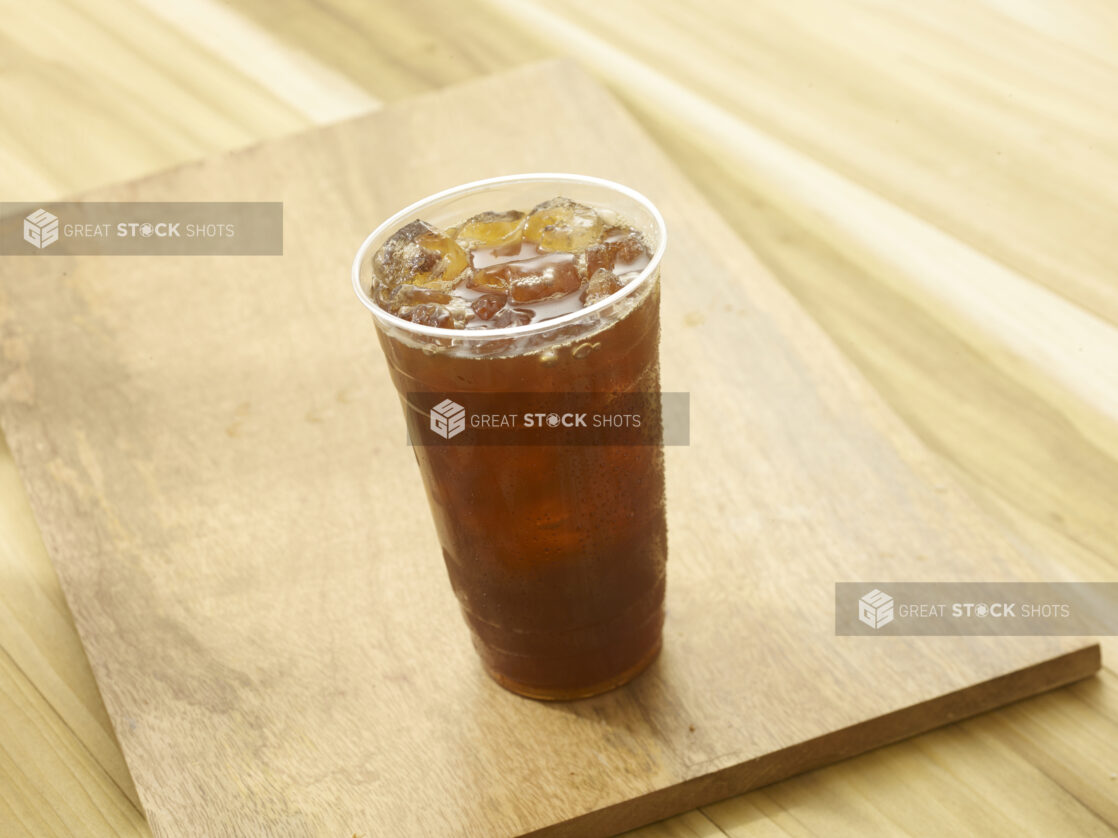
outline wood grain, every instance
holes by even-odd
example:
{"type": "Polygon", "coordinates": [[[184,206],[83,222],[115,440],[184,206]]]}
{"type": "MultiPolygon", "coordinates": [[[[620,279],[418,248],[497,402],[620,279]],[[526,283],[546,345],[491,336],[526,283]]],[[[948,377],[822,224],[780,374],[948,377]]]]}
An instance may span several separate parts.
{"type": "Polygon", "coordinates": [[[320,65],[278,45],[264,33],[246,40],[239,16],[220,5],[166,8],[167,4],[140,5],[124,0],[99,0],[95,5],[46,0],[35,5],[3,2],[5,25],[0,37],[7,73],[0,87],[0,98],[9,117],[0,126],[0,159],[4,164],[0,187],[3,200],[16,201],[47,195],[61,196],[108,182],[140,176],[177,163],[306,127],[321,117],[337,118],[375,107],[378,101],[320,65]],[[246,54],[228,47],[238,42],[246,54]],[[168,17],[183,28],[168,26],[168,17]],[[220,89],[220,99],[209,95],[220,89]]]}
{"type": "Polygon", "coordinates": [[[37,689],[6,653],[0,651],[0,752],[0,777],[6,786],[19,792],[0,796],[0,828],[4,835],[48,835],[66,833],[70,825],[81,823],[94,834],[141,836],[148,834],[143,814],[61,718],[42,705],[37,689]]]}
{"type": "Polygon", "coordinates": [[[360,120],[95,194],[101,200],[227,196],[285,200],[284,257],[41,261],[5,277],[4,387],[0,412],[155,835],[343,833],[392,822],[395,834],[604,835],[765,783],[1084,676],[1098,668],[1098,647],[1062,638],[946,638],[935,644],[904,637],[858,644],[833,636],[832,583],[843,578],[1034,578],[1046,568],[1042,558],[993,527],[622,110],[572,64],[529,69],[419,99],[360,120]],[[654,670],[624,691],[571,705],[543,705],[506,695],[479,672],[445,580],[391,390],[367,324],[344,282],[348,260],[362,234],[389,211],[429,191],[483,175],[548,166],[611,176],[646,190],[666,212],[674,245],[664,269],[664,383],[692,392],[692,445],[668,457],[671,563],[667,649],[654,670]],[[554,120],[586,123],[588,134],[550,132],[554,120]],[[434,123],[454,126],[455,145],[427,129],[434,123]]]}

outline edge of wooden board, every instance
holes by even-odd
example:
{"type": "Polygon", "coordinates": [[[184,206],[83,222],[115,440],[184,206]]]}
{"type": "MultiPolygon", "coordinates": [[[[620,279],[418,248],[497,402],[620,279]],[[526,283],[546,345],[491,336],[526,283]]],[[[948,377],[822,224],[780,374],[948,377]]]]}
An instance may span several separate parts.
{"type": "Polygon", "coordinates": [[[856,724],[741,763],[526,834],[523,838],[604,838],[735,796],[929,731],[1086,678],[1101,669],[1101,648],[1096,642],[1048,660],[856,724]]]}

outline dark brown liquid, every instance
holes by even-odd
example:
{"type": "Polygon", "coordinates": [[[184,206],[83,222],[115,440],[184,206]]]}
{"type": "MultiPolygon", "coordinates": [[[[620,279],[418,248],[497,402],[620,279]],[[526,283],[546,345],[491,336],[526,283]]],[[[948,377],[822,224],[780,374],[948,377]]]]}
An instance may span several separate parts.
{"type": "MultiPolygon", "coordinates": [[[[658,651],[663,615],[666,551],[663,463],[659,422],[648,423],[649,446],[417,446],[414,450],[422,471],[450,579],[485,666],[500,683],[519,693],[541,698],[571,698],[607,690],[643,667],[658,651]]],[[[544,365],[539,354],[486,358],[432,356],[379,333],[398,392],[600,392],[605,413],[610,392],[653,392],[659,390],[657,288],[628,315],[593,338],[601,346],[584,358],[575,358],[570,347],[560,350],[558,361],[544,365]]],[[[404,404],[410,435],[418,440],[429,420],[427,412],[404,404]]]]}
{"type": "MultiPolygon", "coordinates": [[[[610,445],[602,430],[602,444],[517,446],[433,445],[415,447],[450,579],[485,667],[498,682],[517,693],[539,698],[572,698],[596,694],[626,681],[651,662],[660,648],[667,550],[661,424],[658,415],[644,417],[645,445],[610,445]]],[[[420,440],[429,422],[429,412],[409,402],[408,393],[593,393],[589,412],[608,413],[611,394],[659,392],[659,285],[654,279],[632,296],[637,301],[605,328],[564,346],[559,338],[519,352],[431,351],[377,331],[405,409],[410,438],[420,440]]],[[[574,311],[634,278],[649,262],[648,250],[626,227],[606,228],[595,247],[577,254],[546,252],[530,241],[468,250],[469,265],[443,294],[462,298],[478,315],[453,327],[473,329],[546,320],[574,311]],[[516,300],[517,293],[537,294],[541,286],[517,287],[512,278],[537,275],[542,267],[559,271],[542,280],[568,292],[537,300],[516,300]],[[590,282],[596,263],[605,260],[613,272],[607,288],[590,282]],[[486,270],[510,271],[492,279],[501,294],[484,287],[486,270]]]]}

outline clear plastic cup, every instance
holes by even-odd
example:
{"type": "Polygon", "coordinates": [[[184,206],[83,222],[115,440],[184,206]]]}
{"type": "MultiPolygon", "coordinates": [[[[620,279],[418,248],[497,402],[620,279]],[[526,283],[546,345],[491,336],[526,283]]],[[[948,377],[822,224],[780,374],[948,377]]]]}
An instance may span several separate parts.
{"type": "MultiPolygon", "coordinates": [[[[587,176],[545,173],[502,177],[466,184],[428,197],[391,216],[366,239],[353,262],[352,281],[359,298],[374,316],[378,337],[403,406],[410,439],[418,441],[429,427],[428,395],[452,394],[466,402],[471,394],[574,394],[605,409],[618,394],[659,393],[659,271],[666,240],[663,218],[648,198],[620,184],[587,176]],[[455,330],[415,324],[378,307],[371,294],[373,255],[396,230],[418,218],[445,230],[484,210],[527,209],[559,195],[601,210],[640,230],[653,251],[648,267],[613,295],[573,313],[527,325],[495,329],[455,330]]],[[[613,445],[605,435],[599,445],[417,445],[413,447],[428,496],[449,577],[485,669],[501,685],[521,695],[544,699],[571,699],[604,692],[630,680],[655,658],[661,645],[666,555],[662,430],[658,413],[645,419],[643,444],[613,445]]]]}

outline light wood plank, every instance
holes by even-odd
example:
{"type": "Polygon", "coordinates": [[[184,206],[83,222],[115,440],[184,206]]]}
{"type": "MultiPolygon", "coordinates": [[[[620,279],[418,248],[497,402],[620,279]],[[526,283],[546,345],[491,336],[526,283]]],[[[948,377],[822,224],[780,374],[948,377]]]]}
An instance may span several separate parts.
{"type": "Polygon", "coordinates": [[[727,834],[721,829],[702,812],[695,810],[686,814],[655,823],[648,826],[624,833],[625,838],[724,838],[727,834]]]}
{"type": "Polygon", "coordinates": [[[190,36],[127,0],[99,0],[95,3],[44,0],[32,4],[6,0],[0,7],[5,22],[0,39],[6,67],[0,78],[0,107],[7,116],[0,124],[0,145],[12,165],[0,177],[0,200],[25,202],[64,195],[112,181],[130,178],[310,125],[310,119],[244,73],[232,61],[220,59],[190,36]]]}
{"type": "Polygon", "coordinates": [[[90,835],[147,838],[150,834],[142,813],[99,764],[73,732],[4,651],[0,648],[0,833],[7,838],[90,835]]]}
{"type": "Polygon", "coordinates": [[[1073,3],[1054,3],[1047,0],[983,0],[983,4],[1021,25],[1031,28],[1044,38],[1056,40],[1076,50],[1086,52],[1097,60],[1107,62],[1118,67],[1118,9],[1106,0],[1077,0],[1073,3]]]}
{"type": "Polygon", "coordinates": [[[374,110],[381,104],[378,100],[340,74],[333,71],[273,37],[217,0],[183,0],[172,4],[151,0],[139,0],[144,8],[205,48],[216,62],[231,62],[237,70],[279,100],[288,104],[312,123],[323,123],[344,119],[374,110]]]}
{"type": "Polygon", "coordinates": [[[390,0],[327,0],[313,3],[287,2],[279,15],[273,0],[230,0],[229,5],[278,39],[300,47],[320,62],[343,74],[386,103],[554,55],[554,51],[538,44],[514,22],[496,14],[477,0],[449,3],[444,0],[410,0],[406,4],[390,0]]]}
{"type": "MultiPolygon", "coordinates": [[[[1107,787],[1094,779],[1065,786],[1067,771],[1054,779],[1047,773],[1055,761],[1021,753],[1002,728],[1006,715],[1030,716],[1036,721],[1025,724],[1032,731],[1057,729],[1051,724],[1056,703],[1066,705],[1058,694],[1035,699],[880,750],[702,810],[732,838],[767,834],[772,826],[781,831],[774,834],[851,836],[884,834],[920,836],[934,833],[1047,836],[1065,834],[1106,836],[1113,834],[1113,806],[1100,795],[1107,787]]],[[[1097,725],[1098,714],[1087,714],[1084,720],[1105,736],[1106,725],[1097,725]]],[[[1056,749],[1071,756],[1083,743],[1071,746],[1055,744],[1056,749]]],[[[1053,746],[1056,736],[1049,736],[1044,744],[1053,746]]]]}

